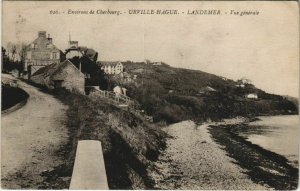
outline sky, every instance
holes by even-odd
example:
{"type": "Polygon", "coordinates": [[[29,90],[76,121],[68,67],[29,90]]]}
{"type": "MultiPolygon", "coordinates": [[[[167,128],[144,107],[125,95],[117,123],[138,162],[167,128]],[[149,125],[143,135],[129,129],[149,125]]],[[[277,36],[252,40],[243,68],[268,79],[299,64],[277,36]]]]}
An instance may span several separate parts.
{"type": "Polygon", "coordinates": [[[204,71],[236,80],[243,77],[250,79],[254,85],[270,93],[299,97],[299,19],[297,2],[260,2],[256,1],[240,2],[210,1],[169,2],[153,1],[143,2],[139,1],[133,2],[128,1],[122,2],[92,1],[56,2],[38,1],[34,2],[14,1],[3,1],[3,14],[2,43],[5,47],[8,42],[24,42],[29,43],[37,37],[37,32],[41,30],[47,31],[53,39],[53,43],[61,50],[66,50],[70,34],[72,40],[78,40],[80,46],[86,46],[99,51],[99,60],[124,61],[128,60],[141,61],[148,59],[152,61],[163,61],[174,67],[186,68],[204,71]],[[133,9],[176,9],[185,14],[171,15],[129,15],[128,11],[133,9]],[[120,10],[123,14],[118,16],[114,15],[70,15],[66,13],[70,10],[120,10]],[[187,10],[208,10],[212,9],[221,10],[222,15],[187,15],[187,10]],[[241,16],[224,14],[232,10],[239,11],[258,11],[260,15],[252,16],[241,16]],[[62,14],[54,15],[50,14],[50,10],[57,10],[62,14]]]}

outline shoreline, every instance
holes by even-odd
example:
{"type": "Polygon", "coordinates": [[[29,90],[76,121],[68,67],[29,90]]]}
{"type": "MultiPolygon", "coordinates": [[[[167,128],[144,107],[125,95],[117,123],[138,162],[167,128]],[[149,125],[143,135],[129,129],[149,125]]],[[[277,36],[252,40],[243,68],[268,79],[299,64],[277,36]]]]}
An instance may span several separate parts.
{"type": "Polygon", "coordinates": [[[212,139],[208,129],[209,124],[216,124],[214,123],[204,124],[198,127],[193,121],[186,121],[169,126],[164,130],[173,137],[167,140],[167,147],[159,157],[158,161],[155,164],[155,170],[152,174],[155,184],[155,189],[177,189],[220,190],[262,190],[271,189],[266,185],[264,185],[253,182],[249,176],[245,174],[245,170],[236,164],[238,162],[228,156],[226,152],[212,139]],[[185,131],[181,131],[183,127],[185,131]]]}
{"type": "Polygon", "coordinates": [[[231,129],[234,128],[244,128],[249,124],[245,123],[239,123],[241,124],[219,125],[210,125],[209,130],[210,133],[215,142],[217,142],[226,152],[229,156],[236,160],[238,165],[247,170],[246,174],[256,183],[264,183],[277,190],[292,190],[297,188],[298,184],[298,169],[291,165],[289,160],[285,157],[281,155],[263,148],[260,146],[252,143],[244,138],[240,136],[231,129]]]}
{"type": "Polygon", "coordinates": [[[296,189],[298,184],[298,169],[289,164],[289,162],[285,157],[260,147],[229,131],[229,126],[235,126],[239,124],[246,124],[253,120],[248,118],[241,117],[232,119],[225,119],[221,122],[217,122],[205,123],[200,126],[191,121],[185,121],[165,127],[164,130],[174,138],[167,139],[167,148],[163,151],[155,165],[155,172],[152,172],[152,176],[155,182],[155,188],[160,189],[228,189],[235,190],[239,189],[246,190],[251,189],[251,190],[290,189],[296,189]],[[185,141],[194,143],[186,143],[185,141]]]}

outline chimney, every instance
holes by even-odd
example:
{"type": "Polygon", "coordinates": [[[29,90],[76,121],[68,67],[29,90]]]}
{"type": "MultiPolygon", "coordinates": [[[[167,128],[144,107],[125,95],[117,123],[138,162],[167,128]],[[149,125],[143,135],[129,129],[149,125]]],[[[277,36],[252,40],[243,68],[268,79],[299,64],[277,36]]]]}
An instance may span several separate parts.
{"type": "Polygon", "coordinates": [[[50,38],[50,34],[48,34],[48,38],[47,38],[50,44],[51,42],[52,44],[52,38],[50,38]]]}
{"type": "Polygon", "coordinates": [[[38,33],[38,37],[42,38],[46,38],[46,31],[39,31],[38,33]]]}
{"type": "Polygon", "coordinates": [[[78,48],[78,41],[69,41],[69,47],[72,48],[78,48]]]}

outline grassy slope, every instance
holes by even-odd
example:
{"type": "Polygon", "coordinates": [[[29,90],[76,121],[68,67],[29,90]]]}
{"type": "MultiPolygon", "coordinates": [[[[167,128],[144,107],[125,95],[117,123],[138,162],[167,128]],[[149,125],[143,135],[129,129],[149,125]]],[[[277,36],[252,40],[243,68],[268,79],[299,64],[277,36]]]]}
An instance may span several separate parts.
{"type": "MultiPolygon", "coordinates": [[[[55,96],[69,106],[67,113],[68,117],[69,141],[68,145],[64,146],[60,152],[65,155],[66,161],[66,166],[61,167],[53,173],[60,176],[71,176],[77,144],[78,140],[100,140],[102,144],[109,186],[110,189],[139,189],[152,188],[152,180],[148,177],[147,172],[151,167],[152,161],[158,158],[159,150],[165,146],[164,141],[165,133],[159,129],[147,123],[140,117],[130,112],[122,110],[100,99],[96,100],[92,100],[85,96],[61,91],[55,96]]],[[[62,185],[68,185],[68,183],[57,183],[57,179],[52,182],[59,184],[58,188],[62,185]]]]}
{"type": "Polygon", "coordinates": [[[136,74],[138,79],[133,83],[123,83],[129,90],[128,92],[129,96],[137,100],[150,116],[151,114],[154,118],[154,121],[165,121],[169,123],[177,122],[182,120],[191,119],[198,121],[210,119],[216,120],[221,118],[232,117],[239,115],[247,116],[252,115],[294,114],[298,112],[295,104],[280,96],[267,93],[249,84],[244,88],[236,87],[237,83],[232,80],[226,80],[219,76],[200,71],[176,68],[173,68],[166,65],[155,66],[150,64],[124,62],[125,71],[133,75],[136,74]],[[199,92],[205,86],[210,86],[218,91],[207,95],[200,95],[199,92]],[[245,99],[244,95],[248,93],[257,93],[260,99],[254,100],[245,99]],[[171,89],[172,93],[169,92],[171,89]]]}

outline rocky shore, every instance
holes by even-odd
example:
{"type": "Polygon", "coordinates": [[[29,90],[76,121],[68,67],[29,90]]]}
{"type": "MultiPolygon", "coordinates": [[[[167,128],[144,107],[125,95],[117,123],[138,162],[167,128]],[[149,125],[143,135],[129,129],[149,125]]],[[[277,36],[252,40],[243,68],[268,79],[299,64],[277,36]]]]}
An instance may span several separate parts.
{"type": "Polygon", "coordinates": [[[237,129],[242,128],[248,128],[248,123],[239,123],[241,124],[221,125],[212,125],[209,127],[209,131],[212,136],[213,140],[223,147],[227,154],[227,155],[237,161],[236,164],[237,164],[244,169],[246,169],[245,173],[250,177],[253,182],[260,184],[266,184],[273,188],[277,190],[293,190],[297,188],[298,182],[298,168],[294,167],[285,157],[269,150],[267,150],[257,145],[252,143],[241,136],[237,133],[237,129]]]}
{"type": "MultiPolygon", "coordinates": [[[[260,190],[273,189],[266,184],[254,182],[248,174],[247,175],[248,170],[237,165],[238,161],[228,156],[227,152],[224,150],[225,146],[221,146],[213,140],[209,132],[209,124],[205,124],[198,126],[193,121],[185,121],[165,128],[165,131],[173,137],[173,138],[167,140],[167,148],[159,158],[155,165],[155,172],[151,174],[155,182],[155,188],[162,189],[196,189],[209,190],[213,189],[230,190],[260,190]]],[[[236,119],[232,120],[227,120],[225,124],[233,124],[241,121],[244,119],[236,119]]],[[[216,125],[219,123],[212,123],[216,125]]]]}

